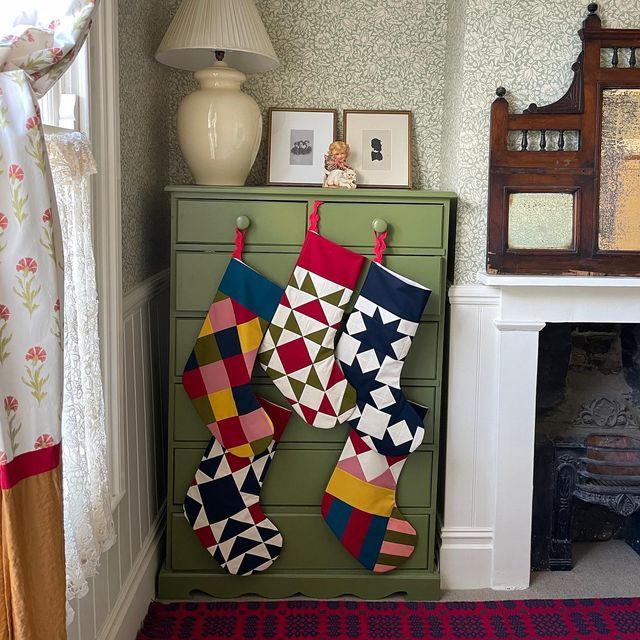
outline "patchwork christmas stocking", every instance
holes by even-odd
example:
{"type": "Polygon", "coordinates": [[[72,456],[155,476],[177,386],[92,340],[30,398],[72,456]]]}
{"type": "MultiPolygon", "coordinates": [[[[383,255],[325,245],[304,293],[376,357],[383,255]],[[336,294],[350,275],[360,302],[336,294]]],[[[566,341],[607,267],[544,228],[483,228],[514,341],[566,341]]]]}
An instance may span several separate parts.
{"type": "MultiPolygon", "coordinates": [[[[321,510],[323,518],[347,551],[366,568],[377,573],[387,572],[396,568],[409,558],[417,545],[417,532],[399,510],[396,503],[396,485],[408,455],[385,456],[372,449],[356,431],[352,429],[341,455],[323,496],[321,510]]],[[[410,403],[413,411],[423,420],[426,415],[426,408],[410,403]]]]}
{"type": "Polygon", "coordinates": [[[377,262],[372,262],[363,286],[338,344],[336,353],[348,381],[357,390],[357,408],[349,419],[350,425],[356,430],[368,447],[386,456],[406,455],[416,449],[422,441],[424,434],[423,419],[406,399],[400,388],[400,374],[430,294],[430,290],[389,270],[377,262]]]}
{"type": "MultiPolygon", "coordinates": [[[[424,434],[424,420],[428,409],[407,401],[400,389],[400,376],[403,364],[430,294],[428,289],[387,269],[377,262],[373,262],[337,347],[337,354],[348,380],[357,390],[357,408],[349,423],[353,428],[323,497],[322,512],[324,519],[347,550],[365,567],[375,572],[385,572],[396,568],[412,554],[418,541],[415,530],[398,509],[396,503],[396,485],[407,456],[421,444],[424,434]]],[[[381,261],[383,247],[376,245],[376,259],[381,261]]]]}
{"type": "Polygon", "coordinates": [[[334,338],[363,266],[363,257],[330,241],[319,235],[317,226],[318,218],[317,209],[321,202],[316,202],[310,220],[310,227],[293,272],[259,350],[259,362],[294,409],[308,424],[321,428],[330,428],[346,420],[353,413],[356,402],[356,392],[347,382],[334,354],[334,338]]]}
{"type": "Polygon", "coordinates": [[[278,558],[283,544],[282,536],[274,525],[264,514],[259,503],[259,494],[277,445],[291,416],[291,411],[259,397],[259,401],[274,427],[273,439],[265,450],[251,457],[238,457],[223,448],[219,441],[212,437],[185,498],[183,512],[203,545],[223,568],[233,575],[248,575],[256,571],[264,571],[278,558]]]}
{"type": "Polygon", "coordinates": [[[182,382],[199,415],[223,448],[238,457],[251,457],[265,450],[272,440],[274,428],[268,414],[259,403],[250,386],[250,379],[260,343],[282,295],[282,289],[241,261],[242,233],[238,231],[237,249],[225,272],[183,373],[182,382]]]}

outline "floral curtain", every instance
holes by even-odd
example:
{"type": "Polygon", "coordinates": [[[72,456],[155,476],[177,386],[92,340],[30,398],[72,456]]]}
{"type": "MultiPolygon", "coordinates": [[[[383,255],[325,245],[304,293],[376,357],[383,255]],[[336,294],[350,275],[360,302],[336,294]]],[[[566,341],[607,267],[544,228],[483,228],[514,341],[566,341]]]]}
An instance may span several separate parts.
{"type": "Polygon", "coordinates": [[[62,74],[74,58],[87,33],[96,4],[94,0],[23,0],[5,5],[0,12],[0,394],[3,402],[0,419],[0,637],[21,640],[36,638],[65,639],[65,576],[60,463],[62,395],[62,269],[60,229],[37,100],[62,74]]]}

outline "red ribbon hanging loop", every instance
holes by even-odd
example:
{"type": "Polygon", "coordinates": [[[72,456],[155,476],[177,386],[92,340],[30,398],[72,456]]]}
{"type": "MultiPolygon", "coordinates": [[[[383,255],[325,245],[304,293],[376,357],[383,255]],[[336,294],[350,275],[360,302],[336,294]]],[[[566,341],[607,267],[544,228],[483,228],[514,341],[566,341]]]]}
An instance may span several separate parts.
{"type": "Polygon", "coordinates": [[[236,232],[235,245],[236,247],[232,255],[235,258],[242,260],[242,255],[244,247],[244,238],[248,229],[241,230],[236,227],[235,232],[236,232]]]}
{"type": "Polygon", "coordinates": [[[387,236],[387,230],[379,234],[374,230],[375,243],[374,247],[374,251],[375,257],[373,261],[378,263],[382,263],[383,254],[387,247],[385,240],[387,236]]]}
{"type": "Polygon", "coordinates": [[[319,217],[318,209],[323,203],[324,205],[324,201],[316,200],[313,204],[313,208],[309,218],[309,224],[310,222],[309,231],[318,232],[318,224],[320,216],[319,217]]]}

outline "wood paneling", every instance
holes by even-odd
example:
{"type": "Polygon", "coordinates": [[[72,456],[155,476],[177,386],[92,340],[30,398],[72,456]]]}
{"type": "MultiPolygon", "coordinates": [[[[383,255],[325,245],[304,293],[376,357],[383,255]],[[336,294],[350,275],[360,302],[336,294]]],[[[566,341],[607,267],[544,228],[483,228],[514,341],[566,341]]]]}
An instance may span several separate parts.
{"type": "Polygon", "coordinates": [[[87,596],[73,603],[77,617],[68,629],[68,640],[93,640],[106,632],[105,626],[121,591],[148,538],[154,535],[154,526],[166,495],[165,456],[167,366],[168,322],[168,292],[166,279],[153,279],[147,296],[134,291],[130,297],[136,301],[128,306],[126,297],[124,301],[125,312],[123,319],[124,353],[124,401],[123,448],[120,459],[123,466],[126,492],[114,513],[117,536],[116,544],[102,557],[98,575],[89,582],[90,590],[87,596]]]}

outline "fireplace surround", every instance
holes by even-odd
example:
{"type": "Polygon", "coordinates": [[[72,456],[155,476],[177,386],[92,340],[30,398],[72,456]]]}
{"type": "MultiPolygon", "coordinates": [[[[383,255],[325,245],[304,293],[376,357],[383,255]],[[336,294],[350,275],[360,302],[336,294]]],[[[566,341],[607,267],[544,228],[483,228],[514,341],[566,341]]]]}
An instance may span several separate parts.
{"type": "Polygon", "coordinates": [[[457,285],[450,288],[451,316],[450,363],[445,481],[444,518],[442,522],[440,564],[443,587],[461,589],[491,587],[497,589],[523,589],[529,587],[537,369],[538,363],[538,333],[548,322],[633,323],[640,321],[640,277],[542,276],[492,275],[481,273],[478,285],[457,285]]]}

